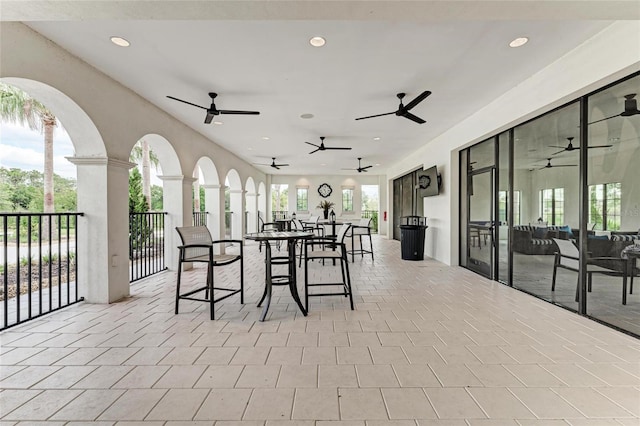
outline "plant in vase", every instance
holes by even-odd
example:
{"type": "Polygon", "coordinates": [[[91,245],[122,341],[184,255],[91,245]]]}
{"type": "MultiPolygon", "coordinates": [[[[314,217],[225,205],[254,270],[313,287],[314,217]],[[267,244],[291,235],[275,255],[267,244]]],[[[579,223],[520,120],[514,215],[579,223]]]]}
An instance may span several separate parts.
{"type": "Polygon", "coordinates": [[[329,214],[329,210],[335,205],[334,203],[328,200],[323,200],[317,205],[319,206],[315,207],[323,210],[324,219],[328,219],[329,214]]]}

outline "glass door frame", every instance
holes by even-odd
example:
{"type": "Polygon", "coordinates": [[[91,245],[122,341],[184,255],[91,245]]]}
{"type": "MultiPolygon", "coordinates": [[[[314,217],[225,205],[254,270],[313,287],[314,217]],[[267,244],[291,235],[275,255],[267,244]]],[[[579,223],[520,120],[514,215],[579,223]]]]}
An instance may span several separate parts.
{"type": "MultiPolygon", "coordinates": [[[[466,204],[467,210],[466,232],[467,238],[466,251],[465,255],[466,259],[465,263],[467,268],[483,276],[492,280],[497,279],[497,247],[495,243],[496,237],[496,225],[497,199],[496,195],[497,169],[495,165],[492,165],[468,172],[466,178],[468,183],[467,188],[470,188],[473,177],[485,174],[489,174],[490,180],[489,194],[490,198],[489,218],[488,222],[492,224],[488,233],[490,242],[488,246],[490,254],[489,265],[489,275],[486,275],[480,268],[474,268],[474,264],[471,260],[471,232],[471,197],[473,194],[468,189],[466,194],[467,200],[466,204]]],[[[481,245],[480,237],[478,237],[478,244],[481,245]]]]}

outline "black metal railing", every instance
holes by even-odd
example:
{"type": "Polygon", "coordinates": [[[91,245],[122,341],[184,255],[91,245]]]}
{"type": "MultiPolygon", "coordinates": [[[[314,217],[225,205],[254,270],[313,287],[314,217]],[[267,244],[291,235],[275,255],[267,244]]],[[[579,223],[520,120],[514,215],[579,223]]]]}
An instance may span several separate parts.
{"type": "Polygon", "coordinates": [[[275,210],[277,211],[272,211],[272,221],[274,221],[277,219],[286,219],[288,214],[288,211],[286,210],[275,210]]]}
{"type": "Polygon", "coordinates": [[[165,262],[165,251],[164,247],[165,235],[165,228],[164,224],[165,220],[166,212],[145,212],[141,213],[130,213],[129,218],[129,250],[130,272],[130,282],[136,281],[167,269],[165,262]]]}
{"type": "Polygon", "coordinates": [[[78,296],[77,269],[77,218],[84,214],[75,213],[0,213],[0,236],[1,248],[0,293],[2,322],[0,331],[84,300],[78,296]]]}
{"type": "Polygon", "coordinates": [[[208,212],[195,212],[194,210],[193,215],[193,226],[206,226],[207,224],[207,218],[208,212]]]}
{"type": "Polygon", "coordinates": [[[377,233],[378,231],[378,211],[376,210],[362,210],[361,215],[362,218],[370,218],[372,219],[371,224],[371,232],[373,233],[377,233]]]}

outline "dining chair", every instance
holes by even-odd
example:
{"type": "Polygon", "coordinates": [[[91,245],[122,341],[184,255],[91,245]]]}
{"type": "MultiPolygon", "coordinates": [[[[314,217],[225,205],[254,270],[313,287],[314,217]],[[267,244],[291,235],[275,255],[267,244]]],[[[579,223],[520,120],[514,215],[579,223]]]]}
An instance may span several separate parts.
{"type": "Polygon", "coordinates": [[[315,297],[341,295],[349,297],[351,310],[354,310],[351,283],[346,246],[344,241],[351,224],[343,224],[339,230],[335,238],[317,236],[305,240],[304,246],[305,268],[305,309],[309,311],[309,297],[315,297]],[[309,262],[315,260],[339,260],[341,270],[342,282],[317,282],[313,283],[309,282],[309,262]],[[321,286],[340,286],[343,292],[331,293],[316,293],[310,294],[310,287],[320,287],[321,286]]]}
{"type": "MultiPolygon", "coordinates": [[[[259,232],[267,232],[271,231],[275,232],[280,231],[280,226],[275,222],[264,222],[264,220],[259,217],[259,232]]],[[[264,244],[268,244],[268,242],[259,241],[259,252],[261,252],[262,246],[264,244]]],[[[276,241],[276,247],[279,251],[281,245],[280,241],[276,241]]]]}
{"type": "Polygon", "coordinates": [[[244,286],[243,245],[243,240],[212,240],[210,232],[206,226],[189,226],[187,227],[175,227],[183,244],[179,248],[179,257],[175,305],[175,314],[179,313],[179,301],[183,299],[210,303],[210,320],[215,319],[214,304],[236,294],[240,293],[240,304],[245,303],[243,294],[244,286]],[[207,276],[205,285],[188,291],[181,294],[181,283],[182,267],[184,262],[195,263],[207,263],[207,276]],[[229,265],[240,260],[240,288],[214,287],[214,268],[229,265]],[[239,247],[239,254],[214,254],[214,245],[219,244],[223,247],[229,243],[237,243],[239,247]],[[227,294],[216,299],[214,295],[215,290],[226,292],[227,294]],[[204,297],[200,298],[193,295],[204,291],[204,297]]]}
{"type": "MultiPolygon", "coordinates": [[[[589,257],[586,264],[587,270],[587,291],[592,292],[592,278],[593,274],[601,274],[611,276],[621,276],[623,281],[622,296],[622,304],[626,306],[627,294],[627,279],[626,260],[621,258],[609,257],[589,257]],[[603,267],[592,262],[607,261],[606,263],[615,267],[603,267]]],[[[551,290],[555,291],[557,271],[558,268],[579,272],[579,250],[571,240],[567,240],[552,238],[559,250],[555,254],[551,290]]],[[[579,276],[577,277],[575,301],[578,302],[579,294],[579,276]]]]}
{"type": "Polygon", "coordinates": [[[373,261],[374,259],[371,231],[371,218],[361,218],[357,225],[353,225],[351,226],[347,235],[351,240],[351,250],[348,251],[352,256],[352,262],[355,262],[355,254],[361,254],[362,259],[365,254],[371,254],[373,261]],[[369,250],[364,248],[362,240],[363,236],[369,238],[369,250]],[[356,236],[359,241],[359,248],[356,248],[355,242],[356,236]]]}

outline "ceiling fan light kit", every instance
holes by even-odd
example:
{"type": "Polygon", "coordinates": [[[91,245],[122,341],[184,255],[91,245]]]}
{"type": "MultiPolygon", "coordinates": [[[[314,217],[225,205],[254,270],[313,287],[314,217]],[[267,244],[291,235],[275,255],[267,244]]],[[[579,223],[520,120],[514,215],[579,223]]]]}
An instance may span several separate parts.
{"type": "Polygon", "coordinates": [[[325,137],[321,135],[320,140],[321,138],[321,144],[319,145],[308,142],[304,142],[317,148],[316,149],[308,153],[312,154],[318,151],[333,150],[350,150],[353,148],[349,147],[328,147],[324,145],[324,141],[325,137]]]}
{"type": "Polygon", "coordinates": [[[429,96],[432,92],[428,91],[424,91],[410,102],[406,105],[403,105],[403,100],[406,95],[405,93],[399,93],[396,95],[400,102],[397,110],[395,111],[385,113],[362,117],[357,118],[354,120],[360,120],[378,117],[395,114],[397,116],[403,117],[415,122],[419,124],[423,124],[427,121],[410,113],[409,111],[429,96]]]}
{"type": "Polygon", "coordinates": [[[167,95],[167,98],[181,102],[199,108],[206,110],[206,114],[204,122],[206,124],[210,124],[215,116],[223,114],[226,115],[258,115],[261,113],[257,111],[231,110],[220,110],[216,108],[215,103],[215,99],[218,95],[214,92],[209,92],[208,94],[211,99],[211,104],[209,108],[198,105],[191,102],[187,101],[171,96],[167,95]]]}

